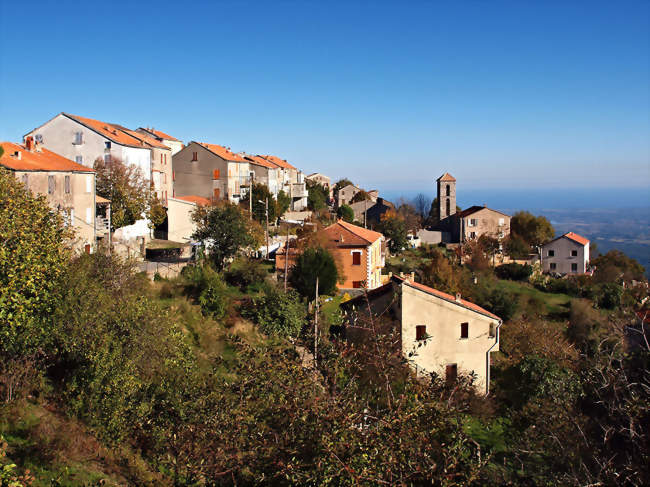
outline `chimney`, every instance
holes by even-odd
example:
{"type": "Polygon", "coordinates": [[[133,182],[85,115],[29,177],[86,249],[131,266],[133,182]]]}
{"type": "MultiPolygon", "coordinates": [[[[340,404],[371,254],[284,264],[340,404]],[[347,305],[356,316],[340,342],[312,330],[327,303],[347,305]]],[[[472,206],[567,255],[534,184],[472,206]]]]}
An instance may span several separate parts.
{"type": "Polygon", "coordinates": [[[410,278],[412,282],[415,282],[415,273],[414,271],[410,273],[410,278]]]}
{"type": "Polygon", "coordinates": [[[456,293],[455,300],[457,302],[461,302],[461,293],[456,293]]]}
{"type": "Polygon", "coordinates": [[[34,146],[34,138],[31,136],[29,136],[25,138],[25,144],[26,150],[30,152],[33,150],[34,146]]]}

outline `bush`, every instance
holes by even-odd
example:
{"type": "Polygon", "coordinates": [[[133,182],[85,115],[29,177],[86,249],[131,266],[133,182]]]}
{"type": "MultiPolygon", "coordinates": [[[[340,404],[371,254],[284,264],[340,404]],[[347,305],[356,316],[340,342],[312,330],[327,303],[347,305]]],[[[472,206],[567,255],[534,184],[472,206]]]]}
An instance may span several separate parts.
{"type": "Polygon", "coordinates": [[[620,306],[623,290],[622,286],[615,283],[605,283],[594,286],[593,290],[594,296],[594,300],[599,307],[605,309],[615,309],[620,306]]]}
{"type": "Polygon", "coordinates": [[[227,307],[227,288],[225,284],[217,274],[214,274],[207,282],[199,297],[199,302],[204,313],[211,316],[215,319],[220,319],[224,317],[227,307]]]}
{"type": "Polygon", "coordinates": [[[498,277],[502,279],[507,279],[517,281],[526,281],[531,275],[533,271],[533,267],[527,264],[523,265],[515,263],[510,263],[499,266],[495,270],[495,272],[498,277]]]}
{"type": "Polygon", "coordinates": [[[229,269],[225,274],[225,279],[229,284],[237,287],[244,291],[251,286],[264,283],[265,279],[268,274],[266,269],[260,261],[244,258],[234,260],[229,269]]]}
{"type": "Polygon", "coordinates": [[[297,336],[302,328],[306,318],[306,310],[297,293],[289,290],[286,294],[275,287],[269,287],[264,295],[258,298],[254,298],[242,311],[242,315],[258,324],[263,332],[268,335],[293,336],[297,336]]]}

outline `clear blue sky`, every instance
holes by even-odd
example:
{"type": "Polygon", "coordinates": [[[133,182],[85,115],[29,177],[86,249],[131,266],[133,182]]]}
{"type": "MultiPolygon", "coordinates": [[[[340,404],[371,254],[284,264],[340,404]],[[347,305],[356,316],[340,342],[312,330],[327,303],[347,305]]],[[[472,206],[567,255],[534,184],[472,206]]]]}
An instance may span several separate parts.
{"type": "Polygon", "coordinates": [[[129,126],[152,125],[179,138],[217,143],[254,153],[271,153],[284,157],[307,172],[320,171],[337,178],[345,175],[367,188],[376,187],[386,191],[431,188],[437,176],[448,170],[467,188],[650,187],[649,1],[467,2],[164,2],[25,2],[0,0],[0,139],[17,141],[29,130],[62,111],[129,126]]]}

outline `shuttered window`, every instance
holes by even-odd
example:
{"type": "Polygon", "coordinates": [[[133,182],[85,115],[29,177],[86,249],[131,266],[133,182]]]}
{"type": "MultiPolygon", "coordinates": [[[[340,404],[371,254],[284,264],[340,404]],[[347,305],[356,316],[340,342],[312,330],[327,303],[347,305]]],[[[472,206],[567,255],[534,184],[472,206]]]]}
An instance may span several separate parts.
{"type": "Polygon", "coordinates": [[[416,328],[416,340],[423,340],[425,339],[427,335],[426,330],[426,325],[417,325],[416,328]]]}
{"type": "Polygon", "coordinates": [[[64,182],[65,184],[65,192],[66,194],[70,194],[71,190],[70,176],[66,174],[64,182]]]}
{"type": "Polygon", "coordinates": [[[460,338],[463,339],[467,339],[468,337],[468,331],[469,323],[465,322],[466,323],[461,323],[461,331],[460,338]]]}
{"type": "Polygon", "coordinates": [[[354,265],[361,265],[361,252],[353,252],[352,257],[353,262],[351,263],[354,265]]]}
{"type": "Polygon", "coordinates": [[[54,194],[55,188],[55,180],[54,176],[50,176],[52,175],[48,176],[48,194],[54,194]]]}
{"type": "Polygon", "coordinates": [[[214,169],[213,172],[213,179],[216,180],[220,178],[220,170],[218,169],[214,169]]]}

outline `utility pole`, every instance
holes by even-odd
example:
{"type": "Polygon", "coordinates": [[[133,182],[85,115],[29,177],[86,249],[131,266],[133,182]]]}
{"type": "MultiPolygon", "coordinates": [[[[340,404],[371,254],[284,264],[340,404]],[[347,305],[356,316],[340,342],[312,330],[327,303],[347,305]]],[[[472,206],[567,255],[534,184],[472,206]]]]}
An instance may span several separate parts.
{"type": "Polygon", "coordinates": [[[367,228],[367,198],[365,201],[364,219],[364,228],[367,228]]]}
{"type": "Polygon", "coordinates": [[[252,221],[253,217],[252,215],[253,207],[252,203],[253,193],[253,180],[254,174],[253,172],[249,172],[249,217],[252,221]]]}
{"type": "Polygon", "coordinates": [[[285,245],[285,259],[284,280],[284,291],[286,294],[287,290],[287,282],[288,272],[289,248],[289,225],[287,222],[287,235],[285,245]]]}
{"type": "Polygon", "coordinates": [[[269,218],[268,207],[268,196],[265,201],[265,206],[266,226],[266,245],[267,249],[266,258],[268,261],[269,257],[269,223],[268,216],[269,218]]]}
{"type": "Polygon", "coordinates": [[[319,304],[319,280],[318,275],[316,279],[315,292],[316,301],[315,304],[315,309],[314,332],[314,364],[315,370],[317,367],[318,345],[318,326],[319,304]]]}

